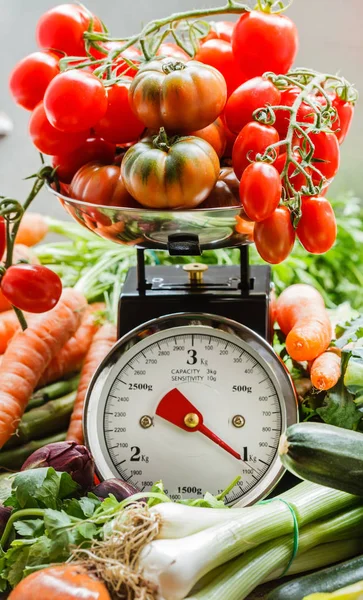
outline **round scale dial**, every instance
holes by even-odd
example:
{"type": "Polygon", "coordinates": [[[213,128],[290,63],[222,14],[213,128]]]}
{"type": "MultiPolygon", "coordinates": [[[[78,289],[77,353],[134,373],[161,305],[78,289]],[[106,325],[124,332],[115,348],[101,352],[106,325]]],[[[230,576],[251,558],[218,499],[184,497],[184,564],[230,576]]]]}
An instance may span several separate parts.
{"type": "Polygon", "coordinates": [[[273,487],[283,472],[277,453],[280,435],[288,425],[296,420],[296,399],[289,377],[269,345],[252,331],[227,319],[208,315],[185,315],[168,316],[140,327],[118,342],[95,375],[89,391],[85,409],[85,425],[87,442],[94,456],[99,474],[103,478],[118,477],[147,492],[155,481],[162,479],[167,494],[175,500],[185,497],[202,498],[207,491],[213,494],[221,493],[237,476],[242,477],[226,497],[226,504],[248,504],[262,497],[273,487]]]}

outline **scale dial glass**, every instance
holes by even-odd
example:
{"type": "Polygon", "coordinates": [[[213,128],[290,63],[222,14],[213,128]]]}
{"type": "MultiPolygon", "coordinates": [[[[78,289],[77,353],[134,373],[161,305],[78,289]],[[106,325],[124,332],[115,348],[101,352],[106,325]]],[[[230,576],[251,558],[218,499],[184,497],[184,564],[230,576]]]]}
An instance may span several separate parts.
{"type": "Polygon", "coordinates": [[[113,477],[121,478],[143,491],[149,491],[153,483],[162,479],[167,493],[174,501],[183,497],[202,498],[207,491],[217,494],[223,491],[239,474],[242,478],[226,497],[226,504],[249,504],[264,496],[276,484],[283,472],[277,453],[280,436],[287,426],[296,421],[296,399],[289,376],[269,345],[253,331],[221,317],[183,315],[179,317],[165,317],[139,328],[119,341],[95,375],[88,394],[85,410],[85,426],[87,442],[95,458],[98,472],[102,479],[113,477]]]}

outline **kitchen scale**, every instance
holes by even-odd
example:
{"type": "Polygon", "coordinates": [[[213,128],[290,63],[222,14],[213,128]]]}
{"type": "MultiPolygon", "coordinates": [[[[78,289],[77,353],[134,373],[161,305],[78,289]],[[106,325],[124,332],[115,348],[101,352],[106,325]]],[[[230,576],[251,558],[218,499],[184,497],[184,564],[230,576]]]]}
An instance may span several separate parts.
{"type": "Polygon", "coordinates": [[[120,298],[118,326],[119,340],[95,373],[87,394],[84,416],[85,440],[94,457],[99,479],[120,478],[143,491],[149,491],[154,482],[162,479],[167,494],[174,500],[186,497],[202,498],[206,492],[219,495],[235,478],[241,478],[225,497],[226,505],[249,505],[266,496],[285,473],[278,457],[278,446],[281,433],[297,420],[297,405],[295,391],[288,372],[271,347],[270,296],[271,283],[269,266],[249,266],[248,251],[251,240],[241,228],[242,211],[240,207],[189,211],[164,211],[100,206],[82,202],[57,194],[64,207],[77,221],[100,236],[118,243],[136,246],[137,265],[128,272],[120,298]],[[198,256],[205,250],[239,246],[241,265],[223,266],[190,263],[185,265],[145,266],[144,250],[164,249],[172,256],[198,256]]]}

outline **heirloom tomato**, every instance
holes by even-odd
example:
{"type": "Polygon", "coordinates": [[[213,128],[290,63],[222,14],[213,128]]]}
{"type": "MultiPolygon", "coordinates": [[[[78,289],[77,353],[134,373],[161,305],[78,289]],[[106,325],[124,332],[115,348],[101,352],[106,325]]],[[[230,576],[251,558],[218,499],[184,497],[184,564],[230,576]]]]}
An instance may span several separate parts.
{"type": "Polygon", "coordinates": [[[234,53],[240,64],[241,69],[247,80],[267,72],[273,72],[277,74],[284,74],[288,72],[294,62],[298,48],[298,34],[296,26],[286,15],[269,13],[253,10],[242,15],[237,22],[233,31],[232,44],[234,53]]]}
{"type": "Polygon", "coordinates": [[[207,198],[198,208],[202,209],[232,207],[241,207],[241,203],[239,195],[239,182],[232,168],[228,167],[221,168],[221,170],[216,184],[207,198]]]}
{"type": "Polygon", "coordinates": [[[106,92],[105,88],[101,80],[91,73],[74,69],[62,73],[58,75],[52,80],[47,89],[44,98],[44,106],[47,117],[51,124],[56,128],[62,131],[71,132],[78,132],[89,128],[96,124],[105,114],[108,106],[106,92]]]}
{"type": "Polygon", "coordinates": [[[202,139],[191,136],[183,137],[168,141],[165,132],[160,132],[159,136],[145,139],[130,148],[126,153],[121,166],[122,175],[127,189],[132,196],[141,204],[149,208],[166,209],[188,209],[196,207],[206,199],[213,188],[219,176],[220,166],[218,157],[212,146],[202,139]]]}
{"type": "Polygon", "coordinates": [[[59,58],[50,52],[42,52],[38,51],[27,56],[17,63],[10,75],[9,84],[11,94],[15,102],[19,105],[28,110],[33,110],[39,102],[43,100],[44,94],[50,82],[59,72],[59,58]]]}
{"type": "Polygon", "coordinates": [[[57,169],[57,175],[60,181],[66,183],[70,183],[76,172],[84,165],[92,161],[96,161],[105,164],[111,164],[114,159],[116,149],[115,145],[111,144],[100,138],[89,138],[77,150],[52,157],[52,166],[57,169]]]}
{"type": "Polygon", "coordinates": [[[233,31],[235,26],[235,22],[231,21],[218,21],[210,23],[211,27],[209,32],[205,38],[203,38],[203,42],[207,41],[211,39],[220,39],[231,43],[232,39],[233,31]]]}
{"type": "Polygon", "coordinates": [[[32,113],[29,122],[29,133],[33,143],[40,152],[50,155],[61,154],[71,152],[82,145],[90,134],[88,130],[80,132],[67,133],[59,130],[53,127],[48,120],[45,112],[43,103],[39,103],[32,113]]]}
{"type": "MultiPolygon", "coordinates": [[[[279,141],[279,136],[275,128],[271,126],[261,124],[255,121],[251,121],[242,129],[237,138],[233,147],[232,158],[232,162],[234,170],[238,178],[240,179],[244,170],[251,162],[255,160],[257,154],[263,154],[268,146],[279,141]]],[[[276,147],[276,153],[280,149],[276,147]]]]}
{"type": "Polygon", "coordinates": [[[263,77],[256,77],[244,83],[237,88],[229,98],[225,110],[225,114],[226,122],[230,130],[238,134],[244,126],[253,119],[253,112],[268,105],[280,105],[281,93],[271,81],[263,77]]]}
{"type": "Polygon", "coordinates": [[[333,245],[336,239],[337,231],[337,225],[333,209],[328,200],[322,197],[302,197],[302,214],[297,229],[297,236],[304,248],[309,252],[315,254],[321,254],[327,252],[333,245]]]}
{"type": "Polygon", "coordinates": [[[83,35],[89,28],[91,17],[93,20],[93,30],[100,33],[103,29],[100,20],[81,5],[75,4],[63,4],[55,7],[44,13],[40,18],[37,24],[36,34],[36,38],[38,46],[43,49],[51,49],[58,50],[70,56],[86,56],[85,45],[83,35]]]}
{"type": "Polygon", "coordinates": [[[263,259],[271,264],[278,264],[287,258],[293,249],[296,235],[291,220],[290,212],[286,206],[279,206],[268,218],[255,224],[254,229],[254,241],[258,252],[263,259]]]}
{"type": "Polygon", "coordinates": [[[99,122],[94,126],[95,133],[109,142],[117,144],[122,144],[134,141],[138,139],[145,128],[144,124],[138,119],[131,108],[129,100],[129,90],[132,80],[130,77],[124,76],[122,80],[115,84],[106,88],[108,105],[106,112],[99,122]]]}
{"type": "Polygon", "coordinates": [[[231,44],[225,40],[217,39],[210,39],[201,45],[195,56],[195,60],[196,60],[209,65],[217,69],[223,75],[227,85],[227,93],[229,97],[232,94],[234,90],[244,82],[245,78],[241,72],[239,65],[233,53],[231,44]]]}
{"type": "Polygon", "coordinates": [[[58,275],[54,272],[46,267],[41,265],[21,264],[11,266],[7,269],[1,281],[1,290],[6,299],[14,306],[22,310],[33,313],[41,313],[51,310],[57,304],[62,292],[62,284],[58,275]]]}
{"type": "Polygon", "coordinates": [[[225,128],[223,122],[221,118],[217,118],[212,124],[204,128],[190,133],[189,135],[199,137],[203,139],[209,143],[213,147],[217,154],[220,159],[223,155],[226,147],[226,135],[225,128]]]}
{"type": "Polygon", "coordinates": [[[253,221],[263,221],[271,215],[277,207],[281,198],[282,187],[279,173],[273,165],[262,162],[256,162],[251,164],[244,170],[240,184],[240,197],[242,204],[247,216],[253,221]]]}
{"type": "Polygon", "coordinates": [[[183,62],[167,58],[152,61],[142,66],[133,81],[130,88],[130,102],[135,113],[146,126],[152,129],[158,129],[164,126],[169,132],[182,133],[203,128],[210,124],[219,116],[225,105],[227,94],[226,83],[221,73],[212,67],[195,61],[183,62]]]}
{"type": "Polygon", "coordinates": [[[81,167],[74,176],[69,188],[69,196],[80,201],[95,204],[106,206],[117,206],[122,207],[130,204],[134,204],[124,184],[120,171],[120,167],[115,165],[104,165],[97,162],[92,162],[81,167]]]}

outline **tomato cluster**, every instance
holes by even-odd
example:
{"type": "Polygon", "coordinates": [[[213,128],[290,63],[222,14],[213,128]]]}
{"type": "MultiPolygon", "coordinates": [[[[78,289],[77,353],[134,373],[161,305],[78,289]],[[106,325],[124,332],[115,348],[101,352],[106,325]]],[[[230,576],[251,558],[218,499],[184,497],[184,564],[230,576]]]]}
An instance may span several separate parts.
{"type": "Polygon", "coordinates": [[[336,231],[334,215],[327,200],[322,195],[339,168],[339,146],[347,134],[353,114],[353,103],[338,89],[311,88],[310,95],[304,95],[306,85],[288,75],[298,51],[298,36],[295,24],[286,15],[254,10],[243,13],[236,23],[226,21],[214,22],[206,29],[194,27],[192,48],[174,33],[173,42],[164,34],[155,46],[136,36],[123,50],[123,43],[109,39],[101,21],[82,5],[63,4],[45,13],[38,23],[36,36],[39,50],[18,63],[10,76],[10,89],[16,102],[32,112],[29,127],[31,139],[38,150],[50,156],[63,190],[79,200],[102,205],[167,209],[188,209],[199,207],[239,206],[246,219],[240,219],[236,228],[242,232],[253,230],[256,247],[263,258],[270,263],[280,262],[289,254],[297,237],[309,252],[325,252],[334,242],[336,231]],[[229,172],[227,180],[233,180],[234,193],[226,182],[226,173],[219,168],[232,164],[234,173],[229,172]],[[239,185],[239,198],[234,192],[239,185]]]}

